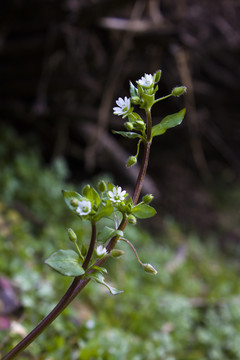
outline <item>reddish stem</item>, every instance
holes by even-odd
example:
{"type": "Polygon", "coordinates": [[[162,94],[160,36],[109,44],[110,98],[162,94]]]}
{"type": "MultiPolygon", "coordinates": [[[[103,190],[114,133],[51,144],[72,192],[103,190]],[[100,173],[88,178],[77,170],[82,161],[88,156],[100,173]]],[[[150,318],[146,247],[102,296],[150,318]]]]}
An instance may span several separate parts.
{"type": "MultiPolygon", "coordinates": [[[[82,279],[82,276],[80,276],[75,278],[69,288],[55,307],[36,327],[5,356],[2,360],[10,360],[14,359],[25,349],[48,327],[62,312],[72,301],[87,284],[90,280],[90,278],[86,279],[82,279]]],[[[141,166],[137,180],[133,197],[133,203],[136,204],[140,195],[142,187],[148,164],[151,144],[151,135],[152,125],[150,109],[146,111],[147,119],[147,139],[144,144],[144,151],[143,158],[141,166]]],[[[83,264],[83,268],[87,269],[92,256],[96,240],[96,224],[92,222],[92,234],[90,243],[87,255],[83,264]]],[[[119,238],[118,236],[114,236],[110,241],[107,246],[107,251],[110,252],[115,246],[119,238]]],[[[124,216],[118,229],[123,231],[127,225],[127,221],[124,216]]],[[[95,265],[102,265],[107,259],[107,257],[97,261],[95,265]]]]}

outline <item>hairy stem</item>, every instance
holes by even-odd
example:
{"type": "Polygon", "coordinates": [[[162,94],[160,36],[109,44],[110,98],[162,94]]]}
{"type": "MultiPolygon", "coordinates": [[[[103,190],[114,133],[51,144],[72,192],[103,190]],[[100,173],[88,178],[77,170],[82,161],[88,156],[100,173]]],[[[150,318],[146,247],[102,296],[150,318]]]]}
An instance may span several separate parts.
{"type": "MultiPolygon", "coordinates": [[[[89,282],[91,278],[85,279],[81,276],[75,278],[70,286],[59,302],[55,307],[34,329],[5,356],[2,360],[10,360],[14,359],[36,339],[63,311],[89,282]]],[[[151,144],[151,140],[152,122],[150,109],[146,110],[147,122],[147,139],[144,143],[144,152],[141,166],[137,180],[133,197],[133,203],[136,204],[140,195],[142,187],[148,164],[151,144]]],[[[87,255],[83,264],[83,268],[86,270],[88,266],[92,256],[95,245],[96,239],[96,224],[92,222],[92,234],[90,243],[87,255]]],[[[107,251],[110,252],[115,246],[120,237],[115,235],[109,242],[107,246],[107,251]]],[[[125,215],[120,224],[118,229],[123,231],[127,224],[127,220],[125,215]]],[[[107,257],[97,261],[95,265],[102,265],[107,259],[107,257]]]]}

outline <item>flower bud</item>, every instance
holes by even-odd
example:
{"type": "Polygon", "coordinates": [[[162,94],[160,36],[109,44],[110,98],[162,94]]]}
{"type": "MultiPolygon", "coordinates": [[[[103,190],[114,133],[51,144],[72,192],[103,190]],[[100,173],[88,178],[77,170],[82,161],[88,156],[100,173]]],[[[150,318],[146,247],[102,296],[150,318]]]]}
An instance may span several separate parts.
{"type": "Polygon", "coordinates": [[[98,189],[100,192],[104,192],[105,191],[107,187],[106,188],[106,184],[102,179],[98,184],[98,189]]]}
{"type": "Polygon", "coordinates": [[[162,71],[160,70],[158,70],[154,75],[155,77],[154,82],[157,83],[160,81],[162,71]]]}
{"type": "Polygon", "coordinates": [[[119,258],[125,254],[126,253],[122,250],[118,249],[113,249],[110,254],[111,256],[111,257],[115,258],[119,258]]]}
{"type": "Polygon", "coordinates": [[[156,269],[150,264],[144,264],[143,267],[145,272],[155,275],[158,273],[156,269]]]}
{"type": "Polygon", "coordinates": [[[131,102],[135,105],[136,105],[140,104],[141,100],[140,97],[136,96],[132,96],[134,97],[131,97],[131,102]]]}
{"type": "Polygon", "coordinates": [[[70,200],[70,204],[74,207],[77,207],[78,205],[78,199],[77,198],[73,198],[70,200]]]}
{"type": "Polygon", "coordinates": [[[123,125],[125,126],[127,130],[131,131],[133,128],[133,124],[131,122],[127,122],[123,125]]]}
{"type": "Polygon", "coordinates": [[[126,167],[128,168],[135,165],[137,161],[137,160],[136,156],[132,156],[127,160],[126,167]]]}
{"type": "Polygon", "coordinates": [[[68,236],[70,241],[75,242],[77,241],[77,236],[75,232],[70,228],[68,228],[68,236]]]}
{"type": "Polygon", "coordinates": [[[90,189],[91,189],[91,187],[88,183],[87,185],[85,185],[82,192],[83,196],[87,197],[88,194],[90,189]]]}
{"type": "Polygon", "coordinates": [[[135,225],[137,222],[137,220],[135,216],[131,214],[128,216],[128,223],[133,224],[131,225],[135,225]]]}
{"type": "Polygon", "coordinates": [[[175,87],[172,91],[172,95],[178,97],[185,93],[187,89],[185,86],[180,86],[182,87],[175,87]]]}
{"type": "Polygon", "coordinates": [[[152,194],[149,194],[145,195],[142,199],[142,200],[145,204],[149,204],[153,199],[154,198],[152,194]]]}

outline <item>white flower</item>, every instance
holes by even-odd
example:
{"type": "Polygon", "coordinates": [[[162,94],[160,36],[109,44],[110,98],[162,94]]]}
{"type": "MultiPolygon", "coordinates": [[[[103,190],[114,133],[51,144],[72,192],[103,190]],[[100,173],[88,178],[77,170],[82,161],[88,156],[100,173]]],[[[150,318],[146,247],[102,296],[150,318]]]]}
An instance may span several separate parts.
{"type": "Polygon", "coordinates": [[[91,203],[90,201],[82,200],[78,202],[78,206],[76,210],[77,213],[82,216],[83,215],[88,215],[91,211],[91,203]]]}
{"type": "Polygon", "coordinates": [[[125,96],[124,99],[119,97],[116,103],[119,106],[112,109],[114,110],[113,114],[120,116],[122,115],[126,115],[130,109],[131,104],[130,99],[125,96]]]}
{"type": "Polygon", "coordinates": [[[114,187],[112,191],[108,191],[108,193],[109,197],[112,202],[118,203],[124,200],[126,195],[126,191],[124,189],[122,192],[122,188],[117,186],[118,187],[114,187]]]}
{"type": "Polygon", "coordinates": [[[150,74],[144,74],[144,76],[140,77],[142,78],[138,80],[137,83],[142,86],[147,87],[149,87],[153,85],[153,76],[150,74]]]}
{"type": "Polygon", "coordinates": [[[102,245],[99,245],[96,250],[96,252],[98,256],[102,256],[106,254],[107,252],[106,248],[102,245]]]}

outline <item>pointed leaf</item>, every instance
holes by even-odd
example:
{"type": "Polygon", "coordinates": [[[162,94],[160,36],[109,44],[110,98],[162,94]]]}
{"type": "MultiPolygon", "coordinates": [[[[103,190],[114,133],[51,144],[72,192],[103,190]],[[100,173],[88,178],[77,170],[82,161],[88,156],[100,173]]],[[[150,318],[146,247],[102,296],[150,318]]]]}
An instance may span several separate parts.
{"type": "Polygon", "coordinates": [[[76,199],[82,201],[80,200],[84,199],[81,195],[76,192],[73,191],[63,190],[62,191],[64,198],[65,202],[70,209],[72,210],[76,210],[77,206],[73,206],[71,203],[72,199],[76,199]]]}
{"type": "Polygon", "coordinates": [[[160,135],[162,135],[167,129],[172,128],[180,124],[181,124],[182,121],[184,117],[186,110],[185,108],[183,109],[177,113],[172,114],[167,116],[158,124],[152,127],[152,137],[160,135]]]}
{"type": "Polygon", "coordinates": [[[126,138],[133,139],[137,138],[141,138],[143,137],[139,134],[134,132],[116,131],[113,131],[114,134],[118,134],[126,138]]]}
{"type": "Polygon", "coordinates": [[[109,227],[107,226],[105,226],[102,231],[98,233],[98,238],[96,239],[100,242],[104,242],[103,243],[115,236],[117,235],[122,236],[123,236],[123,232],[121,230],[117,230],[109,227]]]}
{"type": "Polygon", "coordinates": [[[86,272],[84,270],[81,266],[79,255],[74,251],[72,250],[60,250],[56,252],[55,252],[51,255],[45,260],[45,263],[53,269],[63,275],[68,276],[72,276],[74,277],[82,275],[86,272]]]}
{"type": "Polygon", "coordinates": [[[96,281],[97,282],[107,287],[111,294],[116,295],[121,293],[124,291],[120,291],[106,283],[104,279],[104,277],[101,273],[97,272],[97,273],[90,274],[90,277],[96,281]]]}
{"type": "Polygon", "coordinates": [[[106,201],[108,202],[104,205],[101,205],[98,210],[96,214],[93,218],[93,221],[97,222],[98,221],[102,218],[105,217],[107,217],[111,215],[113,211],[113,206],[112,206],[110,201],[106,201]]]}
{"type": "Polygon", "coordinates": [[[138,205],[137,205],[133,208],[132,213],[133,214],[138,218],[142,219],[149,218],[155,215],[156,214],[156,210],[152,207],[146,204],[140,204],[138,205]]]}

